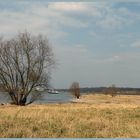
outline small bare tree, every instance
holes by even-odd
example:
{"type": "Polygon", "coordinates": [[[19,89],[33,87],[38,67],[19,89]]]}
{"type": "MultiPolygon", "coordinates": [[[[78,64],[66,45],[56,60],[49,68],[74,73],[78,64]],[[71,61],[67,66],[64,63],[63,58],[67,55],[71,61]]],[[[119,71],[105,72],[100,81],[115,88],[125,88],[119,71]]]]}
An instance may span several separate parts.
{"type": "Polygon", "coordinates": [[[79,99],[80,95],[80,90],[79,83],[77,82],[73,82],[71,86],[70,87],[70,91],[72,94],[73,95],[78,99],[79,99]]]}
{"type": "Polygon", "coordinates": [[[117,87],[113,84],[113,85],[103,90],[103,94],[110,95],[113,97],[115,97],[116,96],[118,91],[117,87]]]}
{"type": "Polygon", "coordinates": [[[51,47],[47,39],[40,35],[36,36],[32,36],[28,33],[24,32],[26,33],[21,33],[16,37],[12,39],[6,40],[0,39],[0,82],[2,86],[2,89],[9,93],[13,103],[17,105],[26,105],[31,103],[35,100],[31,98],[31,101],[27,102],[27,98],[28,96],[33,90],[36,86],[47,85],[50,77],[50,71],[52,67],[54,64],[54,59],[51,47]]]}

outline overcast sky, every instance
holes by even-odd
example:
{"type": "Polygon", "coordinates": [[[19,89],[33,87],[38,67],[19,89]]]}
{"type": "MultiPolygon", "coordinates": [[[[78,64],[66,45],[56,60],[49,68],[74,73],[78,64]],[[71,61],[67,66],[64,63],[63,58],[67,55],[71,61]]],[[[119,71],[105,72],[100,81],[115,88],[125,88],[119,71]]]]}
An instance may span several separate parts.
{"type": "Polygon", "coordinates": [[[53,47],[54,54],[58,64],[56,69],[53,71],[51,84],[56,88],[68,88],[73,81],[78,81],[82,87],[108,86],[114,83],[116,86],[133,87],[140,87],[140,2],[128,0],[129,2],[106,1],[82,2],[51,2],[43,0],[30,0],[26,1],[12,0],[4,0],[0,2],[0,35],[7,37],[12,37],[19,32],[28,31],[34,34],[42,34],[48,37],[53,47]]]}

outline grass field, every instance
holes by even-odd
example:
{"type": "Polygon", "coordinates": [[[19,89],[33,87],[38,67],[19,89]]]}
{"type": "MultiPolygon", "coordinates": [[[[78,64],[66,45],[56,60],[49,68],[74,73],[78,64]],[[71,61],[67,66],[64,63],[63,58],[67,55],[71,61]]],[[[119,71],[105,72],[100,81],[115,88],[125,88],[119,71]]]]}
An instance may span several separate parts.
{"type": "Polygon", "coordinates": [[[103,137],[110,137],[114,138],[119,137],[123,137],[127,138],[132,137],[140,137],[140,105],[138,101],[139,96],[124,96],[112,97],[105,95],[85,95],[78,100],[78,103],[57,104],[37,105],[33,105],[22,107],[12,105],[8,105],[0,106],[0,137],[32,137],[30,138],[37,137],[45,137],[56,138],[60,137],[75,138],[80,138],[103,137]]]}

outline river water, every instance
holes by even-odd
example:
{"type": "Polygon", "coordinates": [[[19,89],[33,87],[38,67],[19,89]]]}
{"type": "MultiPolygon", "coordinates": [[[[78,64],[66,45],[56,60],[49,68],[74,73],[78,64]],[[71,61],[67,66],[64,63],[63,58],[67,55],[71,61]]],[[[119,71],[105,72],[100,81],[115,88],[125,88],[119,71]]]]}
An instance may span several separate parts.
{"type": "MultiPolygon", "coordinates": [[[[54,103],[66,103],[71,101],[74,97],[68,92],[61,92],[57,94],[52,94],[45,92],[41,92],[41,94],[42,96],[33,103],[39,104],[54,103]]],[[[11,101],[8,94],[6,93],[1,93],[0,91],[0,103],[7,103],[11,102],[11,101]]]]}
{"type": "Polygon", "coordinates": [[[63,103],[70,102],[71,99],[73,99],[73,97],[70,93],[66,92],[61,92],[57,94],[53,94],[47,93],[43,92],[45,93],[42,93],[42,97],[34,103],[38,103],[42,104],[47,103],[63,103]]]}

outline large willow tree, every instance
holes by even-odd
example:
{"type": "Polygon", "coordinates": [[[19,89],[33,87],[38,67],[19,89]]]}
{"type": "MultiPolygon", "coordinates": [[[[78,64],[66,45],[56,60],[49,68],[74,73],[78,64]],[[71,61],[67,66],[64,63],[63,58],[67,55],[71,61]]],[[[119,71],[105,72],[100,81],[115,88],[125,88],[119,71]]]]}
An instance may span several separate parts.
{"type": "Polygon", "coordinates": [[[43,84],[47,85],[49,80],[51,67],[53,66],[54,62],[53,56],[52,49],[47,39],[44,37],[40,35],[36,36],[32,36],[31,34],[27,33],[19,33],[15,38],[7,40],[0,39],[0,83],[4,91],[5,90],[9,94],[13,103],[17,105],[25,105],[33,102],[33,100],[27,102],[27,98],[31,92],[35,89],[35,87],[43,84]]]}

